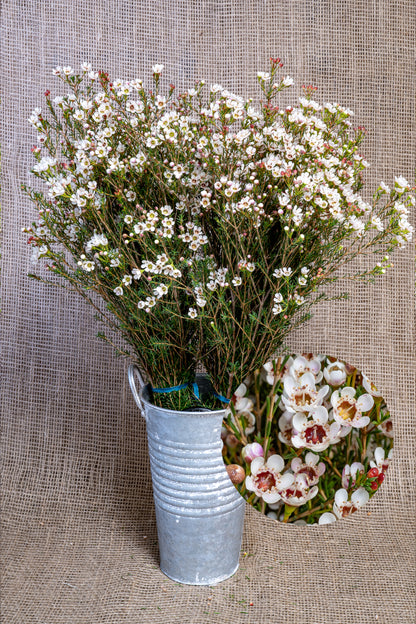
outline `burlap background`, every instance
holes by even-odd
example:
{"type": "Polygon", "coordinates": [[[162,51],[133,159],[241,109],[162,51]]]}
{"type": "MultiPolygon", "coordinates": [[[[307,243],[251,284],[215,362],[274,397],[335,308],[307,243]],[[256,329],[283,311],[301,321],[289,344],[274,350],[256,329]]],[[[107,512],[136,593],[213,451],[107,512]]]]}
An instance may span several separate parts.
{"type": "Polygon", "coordinates": [[[349,303],[333,303],[317,311],[314,320],[290,339],[294,351],[333,353],[362,368],[383,391],[393,413],[396,434],[395,460],[383,489],[364,510],[351,519],[326,527],[287,527],[264,519],[248,508],[240,572],[214,589],[179,586],[165,578],[158,569],[154,516],[143,422],[127,389],[126,364],[95,338],[96,327],[90,310],[75,296],[32,282],[26,276],[30,254],[19,229],[32,220],[33,210],[21,193],[20,182],[27,181],[34,133],[25,121],[33,108],[41,104],[43,91],[58,84],[50,72],[56,64],[77,66],[85,60],[122,78],[148,76],[152,62],[164,62],[170,79],[182,87],[199,78],[219,82],[238,93],[255,96],[255,72],[266,69],[269,56],[281,56],[298,86],[305,82],[320,85],[317,99],[338,101],[356,111],[356,121],[370,130],[365,152],[372,165],[368,178],[391,183],[399,173],[413,181],[415,158],[414,72],[415,6],[413,0],[112,0],[3,0],[2,15],[3,136],[2,141],[3,293],[2,297],[3,383],[3,457],[2,508],[4,565],[3,620],[5,624],[223,623],[348,624],[414,623],[414,451],[415,393],[413,259],[411,250],[396,254],[395,267],[376,287],[356,287],[349,303]]]}

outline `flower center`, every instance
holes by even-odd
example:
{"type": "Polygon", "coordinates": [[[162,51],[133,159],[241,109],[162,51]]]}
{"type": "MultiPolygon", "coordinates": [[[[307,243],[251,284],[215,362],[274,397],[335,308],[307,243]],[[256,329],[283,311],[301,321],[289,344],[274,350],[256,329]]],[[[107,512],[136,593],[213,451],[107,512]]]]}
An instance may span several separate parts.
{"type": "Polygon", "coordinates": [[[338,412],[342,419],[345,420],[352,421],[357,414],[358,410],[356,406],[355,401],[352,403],[345,399],[339,403],[338,408],[338,412]]]}
{"type": "Polygon", "coordinates": [[[270,472],[266,471],[262,471],[257,474],[255,478],[255,482],[257,487],[260,491],[265,492],[270,490],[276,486],[276,479],[274,475],[270,472]]]}
{"type": "Polygon", "coordinates": [[[305,434],[305,438],[308,443],[312,442],[314,444],[321,443],[326,438],[327,434],[325,429],[322,425],[316,424],[311,427],[306,428],[304,434],[305,434]]]}
{"type": "Polygon", "coordinates": [[[298,472],[298,474],[305,474],[307,477],[309,482],[310,481],[314,479],[315,479],[316,475],[315,471],[312,467],[308,466],[303,466],[298,472]]]}
{"type": "Polygon", "coordinates": [[[294,397],[295,404],[299,406],[309,405],[314,402],[316,398],[316,394],[308,388],[303,388],[295,392],[294,397]]]}
{"type": "Polygon", "coordinates": [[[292,488],[288,488],[290,489],[285,490],[283,494],[284,498],[289,499],[287,498],[292,498],[294,497],[299,499],[304,497],[304,492],[301,491],[303,490],[292,488]]]}
{"type": "Polygon", "coordinates": [[[352,503],[347,503],[342,507],[341,512],[341,514],[343,518],[347,517],[356,511],[357,511],[358,507],[357,507],[352,503]]]}

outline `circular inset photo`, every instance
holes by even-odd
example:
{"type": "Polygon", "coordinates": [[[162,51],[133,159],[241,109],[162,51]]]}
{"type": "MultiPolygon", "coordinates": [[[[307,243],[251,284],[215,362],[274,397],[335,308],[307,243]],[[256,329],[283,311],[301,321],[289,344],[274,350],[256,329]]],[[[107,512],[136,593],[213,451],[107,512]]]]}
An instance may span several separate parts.
{"type": "Polygon", "coordinates": [[[291,524],[327,524],[348,517],[362,507],[377,491],[383,482],[392,456],[393,438],[391,417],[386,404],[378,390],[365,374],[345,362],[326,355],[303,354],[277,358],[267,363],[237,389],[229,405],[222,433],[224,443],[223,454],[229,476],[243,497],[257,510],[272,519],[291,524]]]}

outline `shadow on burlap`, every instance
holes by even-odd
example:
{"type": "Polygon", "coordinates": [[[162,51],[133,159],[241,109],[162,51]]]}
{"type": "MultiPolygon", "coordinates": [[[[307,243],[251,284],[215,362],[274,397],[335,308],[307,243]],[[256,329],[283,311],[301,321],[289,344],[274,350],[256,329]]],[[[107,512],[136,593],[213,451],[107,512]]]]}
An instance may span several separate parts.
{"type": "Polygon", "coordinates": [[[395,429],[395,457],[382,490],[365,508],[350,519],[325,527],[284,526],[265,519],[248,507],[240,568],[234,577],[212,589],[174,584],[159,571],[156,537],[144,424],[127,387],[126,363],[115,358],[109,348],[95,338],[97,329],[90,310],[74,295],[29,281],[30,253],[19,230],[34,219],[32,208],[21,194],[20,184],[27,181],[34,133],[25,121],[34,107],[43,104],[43,90],[60,88],[50,72],[56,64],[77,66],[85,60],[119,78],[149,77],[152,63],[164,63],[169,80],[184,88],[198,78],[220,83],[239,94],[255,96],[255,72],[267,69],[269,56],[280,56],[297,83],[319,84],[317,99],[338,102],[355,110],[357,123],[370,129],[364,153],[372,165],[367,179],[389,183],[400,174],[413,181],[415,160],[414,69],[415,7],[413,2],[318,0],[179,0],[36,0],[16,2],[4,0],[2,14],[3,61],[2,214],[3,463],[2,504],[4,568],[2,612],[5,624],[116,624],[127,623],[214,624],[279,622],[285,624],[409,624],[414,622],[414,443],[415,393],[413,259],[411,250],[395,254],[395,267],[374,287],[356,286],[349,302],[333,302],[320,308],[311,322],[290,339],[291,350],[337,355],[364,370],[382,391],[392,411],[395,429]]]}

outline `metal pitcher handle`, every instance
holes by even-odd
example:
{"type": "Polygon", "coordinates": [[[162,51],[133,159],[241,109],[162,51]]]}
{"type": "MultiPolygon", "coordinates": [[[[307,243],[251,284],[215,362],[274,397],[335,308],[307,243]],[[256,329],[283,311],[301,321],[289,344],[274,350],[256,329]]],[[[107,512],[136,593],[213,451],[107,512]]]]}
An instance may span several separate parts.
{"type": "Polygon", "coordinates": [[[131,364],[128,368],[128,378],[130,387],[135,401],[142,413],[146,420],[145,410],[141,401],[139,393],[136,386],[136,376],[141,390],[145,384],[140,370],[135,364],[131,364]]]}

